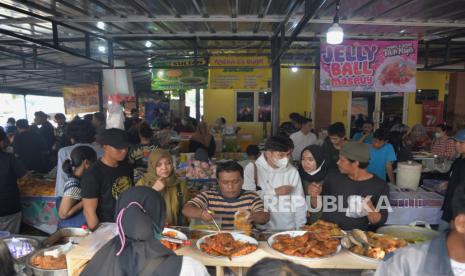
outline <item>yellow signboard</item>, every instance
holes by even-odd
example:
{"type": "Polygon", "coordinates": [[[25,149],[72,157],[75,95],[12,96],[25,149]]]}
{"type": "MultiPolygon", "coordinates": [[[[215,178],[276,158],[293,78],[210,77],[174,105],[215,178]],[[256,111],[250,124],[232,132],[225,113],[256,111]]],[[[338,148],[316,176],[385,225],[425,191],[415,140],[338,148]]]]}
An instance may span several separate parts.
{"type": "Polygon", "coordinates": [[[212,56],[210,59],[210,66],[223,66],[226,68],[210,69],[209,80],[209,89],[237,89],[260,90],[268,89],[271,78],[271,68],[267,67],[269,66],[269,60],[267,56],[212,56]],[[269,68],[255,68],[262,66],[269,68]]]}
{"type": "Polygon", "coordinates": [[[63,94],[65,109],[66,114],[73,114],[82,113],[95,112],[99,110],[98,89],[98,85],[82,85],[78,86],[67,86],[63,87],[63,94]]]}

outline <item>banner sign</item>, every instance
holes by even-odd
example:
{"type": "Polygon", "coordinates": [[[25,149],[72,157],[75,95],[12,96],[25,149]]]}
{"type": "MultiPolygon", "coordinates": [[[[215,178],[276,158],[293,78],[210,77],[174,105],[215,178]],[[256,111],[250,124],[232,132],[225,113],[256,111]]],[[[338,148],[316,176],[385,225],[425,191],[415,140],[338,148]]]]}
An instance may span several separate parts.
{"type": "Polygon", "coordinates": [[[437,125],[442,124],[443,122],[444,102],[440,101],[424,101],[422,105],[423,106],[422,119],[422,125],[425,126],[428,131],[434,131],[437,125]]]}
{"type": "Polygon", "coordinates": [[[64,101],[65,113],[68,114],[86,113],[99,111],[98,85],[82,85],[80,86],[67,86],[63,87],[63,95],[64,101]]]}
{"type": "Polygon", "coordinates": [[[259,90],[268,89],[271,78],[271,68],[253,68],[258,66],[269,67],[269,60],[267,56],[214,56],[210,58],[210,66],[223,66],[226,68],[211,69],[210,71],[209,88],[214,89],[236,89],[259,90]]]}
{"type": "Polygon", "coordinates": [[[152,90],[164,90],[183,89],[206,88],[208,79],[208,69],[206,60],[202,58],[196,60],[190,59],[165,61],[154,63],[154,67],[160,67],[160,69],[152,69],[152,80],[151,84],[152,90]]]}
{"type": "Polygon", "coordinates": [[[378,41],[356,40],[346,40],[342,44],[336,45],[321,43],[320,48],[320,89],[332,91],[360,91],[383,92],[415,92],[416,88],[416,68],[418,48],[418,41],[378,41]]]}

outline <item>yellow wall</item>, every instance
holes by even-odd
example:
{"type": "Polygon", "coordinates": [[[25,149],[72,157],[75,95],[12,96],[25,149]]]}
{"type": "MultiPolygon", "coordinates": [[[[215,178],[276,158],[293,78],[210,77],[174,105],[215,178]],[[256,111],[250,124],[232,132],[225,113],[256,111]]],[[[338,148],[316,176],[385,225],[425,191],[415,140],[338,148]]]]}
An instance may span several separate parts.
{"type": "Polygon", "coordinates": [[[339,91],[337,92],[330,92],[328,93],[332,93],[332,98],[331,119],[331,123],[339,122],[343,122],[347,130],[348,128],[348,119],[347,115],[348,111],[348,105],[350,93],[348,92],[343,91],[339,91]]]}
{"type": "MultiPolygon", "coordinates": [[[[416,76],[417,80],[417,89],[439,89],[439,101],[443,101],[449,82],[449,74],[446,72],[433,72],[419,71],[416,76]]],[[[338,122],[338,121],[343,122],[348,128],[347,110],[350,92],[332,92],[332,100],[331,123],[338,122]]],[[[408,100],[408,107],[407,124],[410,126],[421,122],[422,118],[422,104],[415,104],[415,93],[406,93],[408,100]]]]}
{"type": "MultiPolygon", "coordinates": [[[[417,89],[435,89],[439,90],[439,101],[444,101],[444,97],[448,88],[449,80],[449,73],[445,72],[429,72],[421,71],[417,73],[417,89]]],[[[407,125],[412,126],[417,123],[421,123],[422,119],[422,104],[415,104],[415,93],[409,93],[408,96],[409,97],[408,104],[408,110],[407,125]]]]}
{"type": "MultiPolygon", "coordinates": [[[[297,112],[302,114],[311,112],[314,75],[314,70],[306,69],[299,69],[299,71],[294,73],[288,68],[281,69],[280,102],[280,122],[289,121],[288,117],[291,112],[297,112]]],[[[235,94],[234,90],[226,89],[204,89],[204,117],[207,122],[211,124],[219,117],[224,117],[229,124],[236,124],[241,128],[241,133],[252,133],[254,137],[254,142],[258,142],[262,140],[263,127],[263,123],[236,123],[234,118],[235,98],[235,94]]],[[[268,132],[270,132],[270,125],[268,122],[268,132]]]]}

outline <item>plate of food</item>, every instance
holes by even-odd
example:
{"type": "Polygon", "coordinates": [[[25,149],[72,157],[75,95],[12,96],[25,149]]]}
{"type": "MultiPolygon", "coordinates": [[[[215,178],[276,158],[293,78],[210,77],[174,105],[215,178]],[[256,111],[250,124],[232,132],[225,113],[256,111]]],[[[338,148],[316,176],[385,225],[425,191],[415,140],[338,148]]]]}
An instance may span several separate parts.
{"type": "Polygon", "coordinates": [[[302,230],[300,231],[287,231],[274,234],[268,240],[268,245],[275,251],[281,255],[286,257],[303,261],[318,261],[322,259],[330,257],[341,251],[340,239],[332,237],[326,233],[316,233],[302,230]]]}
{"type": "Polygon", "coordinates": [[[349,251],[349,253],[362,259],[366,261],[373,262],[378,262],[384,258],[388,254],[400,248],[407,246],[408,242],[405,240],[396,238],[390,235],[378,234],[370,231],[366,232],[358,229],[354,229],[343,238],[341,242],[342,246],[349,251]]]}
{"type": "Polygon", "coordinates": [[[180,231],[170,228],[164,228],[162,233],[162,237],[161,242],[163,245],[169,249],[173,250],[173,251],[178,249],[185,245],[187,245],[189,241],[186,235],[180,231]]]}
{"type": "Polygon", "coordinates": [[[347,233],[341,229],[337,224],[329,222],[320,219],[310,225],[305,225],[300,229],[306,231],[307,231],[318,234],[324,233],[332,237],[341,237],[343,236],[347,233]]]}
{"type": "Polygon", "coordinates": [[[229,259],[243,257],[257,250],[258,246],[258,242],[253,238],[246,235],[234,232],[221,232],[203,237],[197,241],[196,247],[203,253],[211,257],[223,258],[227,258],[229,259]]]}

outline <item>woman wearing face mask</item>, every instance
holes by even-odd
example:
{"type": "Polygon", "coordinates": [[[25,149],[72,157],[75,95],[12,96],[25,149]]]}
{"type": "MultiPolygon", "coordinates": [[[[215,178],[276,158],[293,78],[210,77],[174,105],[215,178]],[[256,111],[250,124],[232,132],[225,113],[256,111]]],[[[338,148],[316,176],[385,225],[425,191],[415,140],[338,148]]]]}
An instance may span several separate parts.
{"type": "Polygon", "coordinates": [[[62,167],[63,170],[69,177],[65,184],[64,189],[63,197],[57,199],[58,213],[60,220],[57,228],[68,227],[80,227],[86,223],[82,210],[83,207],[81,199],[81,193],[80,178],[83,174],[97,159],[97,154],[90,146],[78,146],[71,151],[70,158],[64,161],[62,167]]]}
{"type": "Polygon", "coordinates": [[[148,187],[133,187],[123,192],[117,202],[115,218],[118,231],[118,235],[104,245],[94,256],[80,275],[85,276],[103,275],[124,276],[140,275],[145,276],[160,276],[209,275],[205,267],[197,261],[189,257],[178,256],[172,251],[162,245],[160,241],[162,231],[165,224],[166,212],[163,197],[156,191],[148,187]]]}
{"type": "Polygon", "coordinates": [[[454,140],[447,135],[448,126],[444,124],[436,126],[434,136],[435,134],[432,144],[432,153],[442,158],[449,160],[454,160],[456,156],[456,151],[455,144],[454,140]]]}
{"type": "MultiPolygon", "coordinates": [[[[324,155],[322,147],[317,145],[311,145],[303,149],[301,156],[301,161],[299,167],[299,172],[306,195],[318,195],[321,193],[323,180],[325,179],[327,172],[327,166],[324,155]]],[[[321,217],[321,213],[310,213],[310,215],[308,218],[308,224],[311,224],[321,217]]]]}
{"type": "Polygon", "coordinates": [[[147,186],[151,187],[162,195],[165,201],[167,214],[166,217],[167,223],[171,225],[184,225],[188,223],[182,214],[182,206],[188,201],[189,191],[186,183],[179,180],[176,176],[171,155],[167,150],[161,149],[157,149],[150,154],[148,162],[148,170],[140,180],[135,184],[138,186],[147,186]]]}

